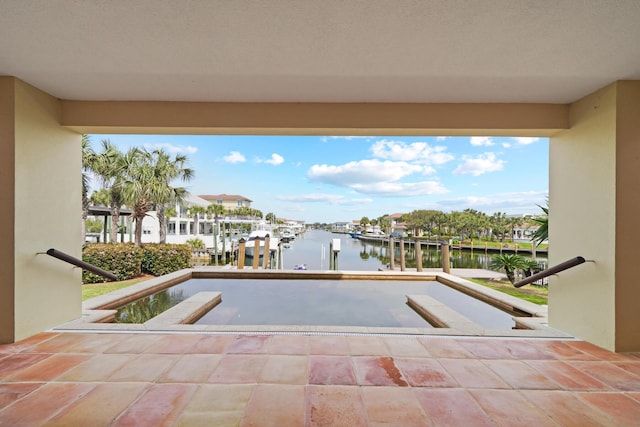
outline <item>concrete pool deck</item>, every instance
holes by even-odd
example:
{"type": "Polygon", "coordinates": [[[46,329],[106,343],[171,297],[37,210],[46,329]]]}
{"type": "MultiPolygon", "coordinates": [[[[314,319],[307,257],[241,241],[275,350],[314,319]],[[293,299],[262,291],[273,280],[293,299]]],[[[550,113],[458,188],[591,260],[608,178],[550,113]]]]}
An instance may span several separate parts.
{"type": "Polygon", "coordinates": [[[23,426],[282,426],[509,426],[513,425],[562,426],[634,426],[640,419],[640,353],[615,354],[585,342],[527,338],[413,337],[391,336],[381,337],[175,333],[47,333],[11,345],[0,345],[0,425],[23,426]]]}

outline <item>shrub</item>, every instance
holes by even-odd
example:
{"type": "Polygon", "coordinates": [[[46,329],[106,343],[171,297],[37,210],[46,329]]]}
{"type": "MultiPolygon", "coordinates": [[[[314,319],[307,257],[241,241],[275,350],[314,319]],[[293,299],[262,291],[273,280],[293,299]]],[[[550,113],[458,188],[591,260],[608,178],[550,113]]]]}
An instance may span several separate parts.
{"type": "MultiPolygon", "coordinates": [[[[143,257],[143,250],[130,243],[115,243],[111,244],[97,243],[84,245],[82,259],[86,262],[116,275],[119,281],[133,278],[141,275],[141,265],[143,257]]],[[[83,270],[82,277],[84,283],[98,283],[107,282],[110,280],[103,277],[83,270]]]]}
{"type": "Polygon", "coordinates": [[[167,274],[184,268],[188,268],[191,255],[191,249],[189,245],[169,244],[146,244],[143,246],[144,256],[142,262],[142,271],[157,276],[167,274]]]}

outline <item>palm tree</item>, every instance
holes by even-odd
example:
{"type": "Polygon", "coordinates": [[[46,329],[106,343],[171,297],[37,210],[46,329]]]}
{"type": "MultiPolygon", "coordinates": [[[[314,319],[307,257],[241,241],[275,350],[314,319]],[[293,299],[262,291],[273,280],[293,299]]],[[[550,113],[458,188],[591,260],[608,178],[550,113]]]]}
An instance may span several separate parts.
{"type": "MultiPolygon", "coordinates": [[[[214,215],[214,219],[215,223],[213,240],[214,248],[214,264],[218,266],[218,237],[220,233],[219,226],[219,219],[220,215],[224,215],[226,211],[225,206],[217,204],[212,204],[207,207],[206,212],[207,214],[214,215]]],[[[225,244],[224,235],[223,233],[223,258],[226,249],[224,246],[225,244]]]]}
{"type": "Polygon", "coordinates": [[[118,225],[120,217],[120,210],[124,202],[121,187],[118,182],[122,179],[125,172],[124,154],[117,149],[109,140],[102,140],[102,151],[96,155],[95,165],[94,169],[96,174],[100,180],[103,187],[108,192],[108,203],[106,204],[110,209],[111,219],[110,242],[116,243],[117,239],[118,225]]]}
{"type": "MultiPolygon", "coordinates": [[[[181,203],[188,193],[184,187],[172,187],[171,185],[176,179],[187,183],[194,175],[194,170],[185,166],[188,160],[186,156],[179,154],[172,158],[167,152],[162,149],[158,149],[151,152],[144,152],[153,170],[153,179],[154,183],[152,187],[151,198],[156,209],[160,232],[160,243],[166,243],[166,204],[172,204],[181,203]]],[[[196,234],[198,234],[198,225],[196,220],[196,234]]]]}
{"type": "Polygon", "coordinates": [[[155,206],[158,210],[158,219],[163,230],[165,224],[164,211],[166,203],[178,201],[188,194],[184,188],[171,186],[172,181],[179,179],[187,182],[193,175],[193,170],[183,167],[187,157],[179,154],[173,159],[163,150],[150,151],[133,148],[124,156],[123,161],[125,176],[119,185],[125,200],[132,210],[131,216],[135,222],[135,246],[141,246],[142,222],[149,211],[155,206]]]}
{"type": "Polygon", "coordinates": [[[515,274],[518,269],[522,269],[529,268],[529,266],[524,258],[518,255],[512,254],[501,254],[493,257],[489,265],[491,269],[500,270],[504,270],[506,274],[509,281],[513,284],[515,283],[515,274]]]}
{"type": "Polygon", "coordinates": [[[88,217],[89,205],[89,200],[88,196],[90,179],[89,174],[94,171],[96,155],[91,146],[89,136],[83,134],[82,137],[82,226],[82,243],[86,242],[86,221],[88,217]]]}
{"type": "Polygon", "coordinates": [[[207,209],[201,206],[192,206],[188,208],[189,214],[193,216],[194,222],[194,232],[193,234],[197,237],[199,233],[199,223],[200,215],[206,213],[207,209]]]}
{"type": "Polygon", "coordinates": [[[543,242],[543,241],[548,240],[548,218],[549,210],[548,206],[544,207],[538,205],[544,213],[542,217],[532,218],[533,221],[537,223],[539,227],[533,234],[531,239],[535,246],[537,246],[543,242]]]}

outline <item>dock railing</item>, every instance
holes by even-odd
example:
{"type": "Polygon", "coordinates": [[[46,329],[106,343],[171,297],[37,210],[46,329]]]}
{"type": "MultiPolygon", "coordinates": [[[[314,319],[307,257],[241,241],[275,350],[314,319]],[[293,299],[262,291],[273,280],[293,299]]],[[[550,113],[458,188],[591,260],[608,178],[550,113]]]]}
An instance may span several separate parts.
{"type": "Polygon", "coordinates": [[[519,288],[523,286],[552,275],[576,266],[581,264],[587,261],[581,255],[576,257],[542,271],[532,275],[514,284],[514,287],[519,288]]]}

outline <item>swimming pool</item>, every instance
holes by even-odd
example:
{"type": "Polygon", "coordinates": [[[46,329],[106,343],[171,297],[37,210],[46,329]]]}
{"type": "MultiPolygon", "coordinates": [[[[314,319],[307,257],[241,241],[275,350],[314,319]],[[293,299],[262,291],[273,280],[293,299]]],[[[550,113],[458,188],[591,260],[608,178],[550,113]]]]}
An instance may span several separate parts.
{"type": "Polygon", "coordinates": [[[57,326],[54,330],[130,331],[147,332],[166,331],[208,333],[361,334],[444,335],[550,337],[567,337],[566,333],[548,327],[546,306],[540,306],[449,274],[435,272],[351,271],[335,271],[317,270],[297,271],[238,269],[214,267],[194,267],[147,280],[83,302],[81,317],[57,326]],[[117,311],[128,304],[154,294],[159,296],[155,316],[149,320],[140,319],[133,323],[113,323],[117,311]],[[504,320],[501,324],[487,323],[474,315],[474,306],[492,312],[489,322],[495,322],[494,313],[504,320]],[[178,294],[158,293],[176,285],[186,286],[189,279],[198,279],[186,289],[176,288],[178,294]],[[233,295],[236,291],[241,299],[249,302],[249,309],[233,305],[233,295]],[[204,291],[208,279],[214,279],[220,291],[204,291]],[[225,290],[218,279],[230,279],[229,288],[225,290]],[[300,291],[308,300],[298,301],[294,291],[300,291]],[[309,315],[306,321],[292,320],[294,316],[309,315]],[[334,287],[334,294],[316,295],[321,290],[330,291],[334,287]],[[325,313],[325,319],[315,318],[317,312],[325,313]],[[368,326],[364,325],[411,325],[407,326],[368,326]],[[315,281],[318,291],[309,287],[315,281]],[[250,286],[255,279],[262,284],[250,286]],[[286,316],[275,319],[274,313],[286,316]],[[289,288],[291,292],[275,292],[289,288]],[[354,321],[359,316],[366,321],[354,321]],[[335,287],[343,288],[335,294],[335,287]],[[273,298],[269,303],[266,297],[273,298]]]}
{"type": "Polygon", "coordinates": [[[514,327],[512,315],[434,280],[353,280],[256,278],[233,279],[211,278],[193,278],[121,307],[116,315],[116,322],[131,323],[142,323],[171,307],[201,292],[220,292],[222,296],[220,303],[197,320],[195,325],[308,325],[386,327],[432,327],[425,319],[407,304],[407,295],[428,295],[465,316],[482,327],[490,329],[508,329],[514,327]]]}

